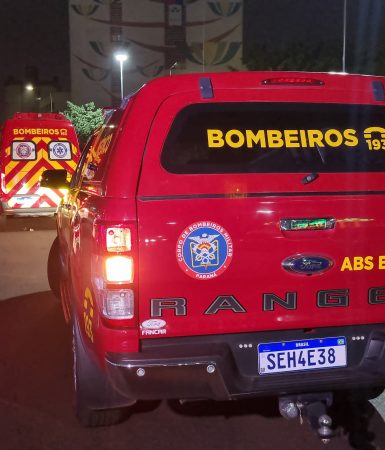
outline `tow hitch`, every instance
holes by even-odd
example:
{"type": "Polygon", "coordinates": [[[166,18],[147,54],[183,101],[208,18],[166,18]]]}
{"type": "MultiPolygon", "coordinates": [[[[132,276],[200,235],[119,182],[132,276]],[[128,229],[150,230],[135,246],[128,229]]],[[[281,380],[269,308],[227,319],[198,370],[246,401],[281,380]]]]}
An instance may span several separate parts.
{"type": "Polygon", "coordinates": [[[333,402],[333,393],[317,393],[313,394],[305,394],[293,396],[279,397],[279,411],[282,416],[287,419],[294,419],[299,417],[301,424],[305,418],[313,429],[325,444],[333,437],[335,433],[331,427],[332,425],[332,419],[326,412],[333,402]]]}

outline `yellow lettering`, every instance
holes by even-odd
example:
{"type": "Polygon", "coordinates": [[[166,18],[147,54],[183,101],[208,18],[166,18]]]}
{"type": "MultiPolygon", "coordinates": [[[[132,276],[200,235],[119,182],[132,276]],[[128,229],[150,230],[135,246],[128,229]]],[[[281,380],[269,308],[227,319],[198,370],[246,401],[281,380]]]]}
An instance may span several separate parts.
{"type": "Polygon", "coordinates": [[[340,270],[342,271],[347,270],[352,271],[353,269],[351,262],[349,257],[345,257],[344,259],[340,270]]]}
{"type": "MultiPolygon", "coordinates": [[[[340,130],[331,128],[325,131],[315,129],[305,130],[304,129],[298,130],[294,129],[278,130],[273,129],[265,130],[257,130],[249,129],[243,130],[235,129],[231,129],[226,132],[219,129],[207,129],[208,148],[220,148],[226,145],[231,148],[240,148],[244,146],[248,148],[304,148],[327,147],[336,148],[345,145],[349,147],[354,147],[359,144],[359,140],[357,136],[357,131],[353,129],[340,130]]],[[[384,150],[385,148],[385,138],[384,140],[384,150]]]]}
{"type": "Polygon", "coordinates": [[[364,269],[370,271],[368,270],[373,270],[374,266],[373,261],[373,257],[371,256],[366,256],[364,259],[364,269]]]}
{"type": "Polygon", "coordinates": [[[346,129],[343,134],[345,139],[345,140],[344,144],[347,146],[353,147],[358,145],[359,141],[356,135],[356,130],[352,129],[346,129]]]}
{"type": "Polygon", "coordinates": [[[307,135],[306,130],[300,130],[299,133],[300,133],[301,147],[306,147],[308,146],[307,139],[307,135]]]}
{"type": "Polygon", "coordinates": [[[261,149],[262,148],[266,148],[266,138],[264,130],[259,130],[256,134],[251,130],[247,129],[249,130],[246,130],[246,142],[247,148],[252,148],[254,143],[256,145],[260,144],[261,149]]]}
{"type": "Polygon", "coordinates": [[[284,135],[286,147],[292,148],[296,148],[300,147],[300,144],[298,140],[298,131],[296,130],[284,130],[284,135]]]}
{"type": "Polygon", "coordinates": [[[358,271],[363,270],[364,267],[363,262],[363,257],[357,256],[353,258],[353,265],[354,269],[352,270],[358,271]]]}
{"type": "Polygon", "coordinates": [[[316,147],[317,145],[320,147],[324,147],[323,138],[323,133],[319,130],[308,130],[308,133],[307,131],[308,137],[309,147],[316,147]]]}
{"type": "Polygon", "coordinates": [[[245,138],[242,132],[238,130],[234,129],[230,130],[226,133],[225,138],[226,144],[230,147],[235,148],[239,148],[244,145],[245,139],[245,138]],[[235,137],[235,140],[233,140],[233,137],[235,137]]]}
{"type": "Polygon", "coordinates": [[[224,146],[223,133],[221,130],[211,129],[207,129],[208,145],[209,148],[213,148],[211,147],[217,148],[222,147],[224,146]]]}
{"type": "Polygon", "coordinates": [[[330,129],[328,130],[327,130],[324,136],[325,141],[328,146],[333,147],[338,147],[342,145],[343,139],[341,132],[335,129],[330,129]]]}
{"type": "Polygon", "coordinates": [[[267,133],[268,147],[273,148],[280,148],[284,146],[284,142],[282,138],[282,133],[278,130],[267,130],[267,133]]]}
{"type": "Polygon", "coordinates": [[[36,136],[47,135],[60,135],[58,134],[65,136],[67,135],[67,129],[63,129],[43,128],[21,128],[17,129],[13,129],[13,135],[28,135],[28,134],[36,136]]]}
{"type": "Polygon", "coordinates": [[[380,255],[378,258],[378,269],[380,270],[384,270],[385,268],[385,255],[380,255]]]}

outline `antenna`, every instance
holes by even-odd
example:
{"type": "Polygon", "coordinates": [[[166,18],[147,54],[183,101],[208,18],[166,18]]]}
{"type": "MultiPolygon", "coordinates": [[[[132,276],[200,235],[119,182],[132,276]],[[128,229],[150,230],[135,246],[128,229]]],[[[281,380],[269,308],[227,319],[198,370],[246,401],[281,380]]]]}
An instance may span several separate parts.
{"type": "Polygon", "coordinates": [[[176,61],[170,66],[169,71],[169,76],[173,75],[172,74],[172,70],[176,69],[177,65],[178,67],[178,62],[176,61]]]}
{"type": "Polygon", "coordinates": [[[203,19],[202,38],[202,53],[203,63],[202,72],[205,72],[205,49],[206,31],[206,4],[202,5],[203,11],[203,19]]]}
{"type": "Polygon", "coordinates": [[[345,73],[346,71],[346,39],[347,19],[347,0],[344,0],[343,19],[343,45],[342,64],[342,72],[345,73]]]}

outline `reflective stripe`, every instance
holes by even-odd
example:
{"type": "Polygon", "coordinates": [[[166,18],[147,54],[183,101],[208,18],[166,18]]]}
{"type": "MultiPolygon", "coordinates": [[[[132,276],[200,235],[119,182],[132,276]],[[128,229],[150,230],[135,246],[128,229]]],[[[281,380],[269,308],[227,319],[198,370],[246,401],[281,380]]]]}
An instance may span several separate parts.
{"type": "MultiPolygon", "coordinates": [[[[52,169],[63,169],[72,174],[76,167],[76,162],[73,160],[67,161],[53,160],[49,160],[49,154],[46,145],[53,140],[49,137],[33,137],[31,140],[37,145],[36,153],[37,159],[33,161],[15,161],[11,159],[11,146],[7,147],[5,151],[4,163],[5,167],[5,192],[9,206],[15,209],[24,208],[56,207],[64,195],[60,190],[56,190],[44,188],[40,188],[39,182],[41,173],[45,170],[52,169]],[[16,197],[28,194],[39,196],[33,203],[26,201],[24,203],[16,197]]],[[[79,152],[76,146],[71,143],[72,156],[77,159],[79,152]]],[[[24,136],[22,139],[14,139],[17,140],[26,140],[24,136]]]]}

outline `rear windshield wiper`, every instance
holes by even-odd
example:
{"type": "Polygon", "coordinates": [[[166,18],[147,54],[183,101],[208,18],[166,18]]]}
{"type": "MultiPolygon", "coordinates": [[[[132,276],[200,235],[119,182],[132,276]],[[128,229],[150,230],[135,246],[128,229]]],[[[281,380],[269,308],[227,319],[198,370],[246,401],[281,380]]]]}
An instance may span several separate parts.
{"type": "MultiPolygon", "coordinates": [[[[318,178],[319,176],[320,175],[316,172],[313,172],[307,175],[302,179],[302,183],[304,184],[308,184],[312,182],[318,178]]],[[[321,159],[323,165],[327,164],[326,163],[326,161],[325,156],[323,152],[320,148],[318,144],[316,142],[316,148],[319,155],[321,159]]]]}
{"type": "Polygon", "coordinates": [[[319,174],[315,172],[313,172],[308,175],[307,175],[302,179],[302,183],[305,185],[310,183],[317,179],[319,176],[319,174]]]}
{"type": "Polygon", "coordinates": [[[324,156],[323,150],[322,152],[318,144],[316,143],[315,143],[317,150],[318,154],[319,154],[323,165],[327,164],[326,163],[325,154],[324,156]]]}

